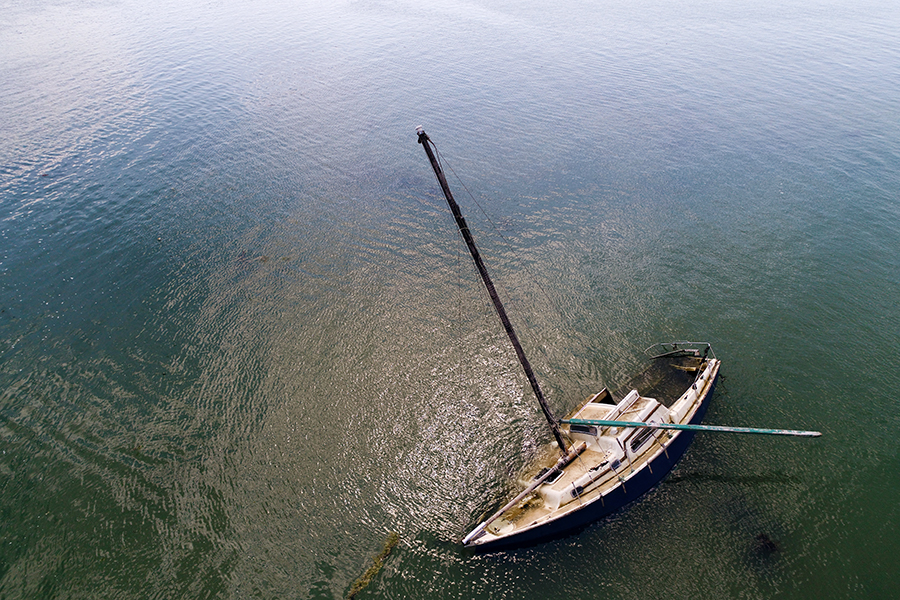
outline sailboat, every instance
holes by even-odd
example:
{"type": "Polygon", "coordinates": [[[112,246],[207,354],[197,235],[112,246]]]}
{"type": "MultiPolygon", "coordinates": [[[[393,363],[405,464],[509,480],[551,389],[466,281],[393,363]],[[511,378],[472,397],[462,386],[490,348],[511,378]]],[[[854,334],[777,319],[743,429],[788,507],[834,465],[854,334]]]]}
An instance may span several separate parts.
{"type": "Polygon", "coordinates": [[[658,344],[647,349],[650,363],[625,386],[612,392],[605,388],[584,400],[560,420],[554,417],[474,241],[472,234],[449,188],[433,144],[422,127],[418,127],[418,142],[423,146],[461,234],[553,435],[551,450],[542,454],[528,469],[520,491],[500,509],[482,521],[461,540],[465,546],[484,551],[527,545],[559,536],[597,520],[638,499],[665,478],[686,451],[697,431],[710,431],[815,437],[818,432],[701,425],[718,378],[721,362],[715,356],[709,343],[680,341],[658,344]]]}

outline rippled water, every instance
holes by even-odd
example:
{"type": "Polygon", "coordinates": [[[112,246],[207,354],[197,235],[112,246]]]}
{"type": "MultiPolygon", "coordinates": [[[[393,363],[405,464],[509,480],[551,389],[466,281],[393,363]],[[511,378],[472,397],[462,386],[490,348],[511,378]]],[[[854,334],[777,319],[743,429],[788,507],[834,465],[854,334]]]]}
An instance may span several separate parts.
{"type": "Polygon", "coordinates": [[[415,2],[54,2],[0,2],[0,572],[0,598],[341,598],[395,530],[401,542],[361,598],[893,597],[898,586],[900,456],[894,436],[900,326],[900,41],[897,8],[878,3],[512,3],[495,0],[415,2]],[[568,538],[521,550],[479,557],[457,543],[485,510],[497,505],[524,461],[550,439],[542,418],[470,266],[414,132],[422,124],[452,168],[451,179],[554,408],[561,414],[590,392],[625,380],[644,347],[658,341],[688,338],[712,341],[724,372],[707,423],[819,429],[825,437],[806,441],[700,436],[668,480],[631,508],[568,538]]]}

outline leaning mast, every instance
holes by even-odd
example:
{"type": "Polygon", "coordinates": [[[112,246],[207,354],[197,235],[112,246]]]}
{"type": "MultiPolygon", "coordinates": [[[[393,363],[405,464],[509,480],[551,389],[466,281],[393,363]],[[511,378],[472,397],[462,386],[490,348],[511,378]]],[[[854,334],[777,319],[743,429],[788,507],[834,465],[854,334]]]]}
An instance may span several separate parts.
{"type": "Polygon", "coordinates": [[[432,149],[433,143],[421,127],[417,127],[418,141],[424,148],[456,222],[490,297],[496,311],[515,350],[516,354],[562,453],[566,453],[566,445],[562,437],[557,420],[553,417],[528,360],[485,266],[469,229],[458,205],[455,201],[449,188],[443,171],[432,149]]]}

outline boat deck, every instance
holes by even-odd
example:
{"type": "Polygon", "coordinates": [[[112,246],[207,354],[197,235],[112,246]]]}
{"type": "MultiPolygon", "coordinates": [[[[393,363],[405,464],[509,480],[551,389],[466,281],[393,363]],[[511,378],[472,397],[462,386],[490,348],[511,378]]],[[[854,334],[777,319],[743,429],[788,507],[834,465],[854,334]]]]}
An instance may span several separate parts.
{"type": "MultiPolygon", "coordinates": [[[[560,510],[546,505],[543,496],[537,490],[490,525],[487,530],[496,535],[500,535],[515,528],[536,522],[560,510]]],[[[586,450],[567,467],[556,481],[551,484],[544,484],[554,490],[566,492],[572,489],[576,480],[585,474],[594,466],[603,463],[608,455],[591,450],[586,450]]],[[[601,490],[605,491],[618,483],[618,479],[613,471],[607,470],[598,486],[592,491],[601,490]]]]}

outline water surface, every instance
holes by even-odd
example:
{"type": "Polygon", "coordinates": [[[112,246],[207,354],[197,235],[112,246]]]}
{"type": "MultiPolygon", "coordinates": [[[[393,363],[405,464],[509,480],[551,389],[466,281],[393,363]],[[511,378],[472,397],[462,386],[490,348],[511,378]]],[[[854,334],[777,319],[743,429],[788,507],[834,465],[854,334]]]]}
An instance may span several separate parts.
{"type": "Polygon", "coordinates": [[[897,9],[878,3],[628,3],[390,2],[163,2],[148,6],[127,0],[89,3],[29,1],[0,4],[0,544],[0,596],[12,598],[341,598],[394,530],[402,541],[362,598],[648,597],[889,598],[897,587],[900,461],[894,436],[900,326],[900,42],[897,9]],[[511,488],[516,473],[550,436],[466,255],[414,133],[423,124],[452,169],[450,178],[553,407],[561,415],[591,391],[626,380],[645,347],[662,340],[711,341],[726,375],[709,408],[707,423],[822,430],[825,437],[806,441],[700,436],[671,476],[639,503],[570,537],[522,550],[478,557],[459,547],[460,537],[511,488]]]}

